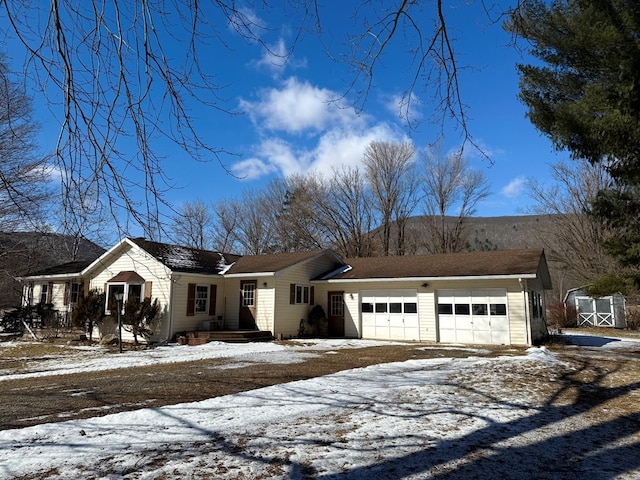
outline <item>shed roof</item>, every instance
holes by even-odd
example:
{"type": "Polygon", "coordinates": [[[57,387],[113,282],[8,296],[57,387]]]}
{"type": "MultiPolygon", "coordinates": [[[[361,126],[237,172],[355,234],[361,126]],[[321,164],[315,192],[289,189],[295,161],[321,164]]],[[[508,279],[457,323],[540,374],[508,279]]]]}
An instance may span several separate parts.
{"type": "Polygon", "coordinates": [[[225,254],[218,252],[168,244],[146,240],[142,238],[134,238],[129,240],[144,250],[173,271],[178,272],[212,274],[219,274],[230,264],[236,261],[241,256],[230,254],[225,254]]]}
{"type": "Polygon", "coordinates": [[[409,278],[463,277],[536,275],[540,273],[546,288],[551,286],[543,249],[523,249],[521,250],[468,252],[463,253],[363,258],[351,258],[344,261],[352,267],[336,273],[331,279],[348,280],[409,278]]]}

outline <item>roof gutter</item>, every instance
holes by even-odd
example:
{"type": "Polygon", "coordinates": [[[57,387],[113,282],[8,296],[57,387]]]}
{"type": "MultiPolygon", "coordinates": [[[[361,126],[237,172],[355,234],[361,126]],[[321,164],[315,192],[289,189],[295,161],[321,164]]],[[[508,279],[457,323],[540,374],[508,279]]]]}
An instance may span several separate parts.
{"type": "Polygon", "coordinates": [[[19,282],[30,281],[45,280],[49,281],[60,280],[69,280],[82,277],[80,271],[75,273],[58,274],[48,275],[40,275],[32,276],[26,275],[17,277],[13,277],[19,282]]]}
{"type": "Polygon", "coordinates": [[[449,281],[472,280],[517,280],[519,281],[524,278],[536,279],[536,274],[526,274],[524,275],[492,275],[470,276],[456,276],[442,277],[438,276],[412,277],[395,277],[373,278],[356,278],[320,279],[312,280],[312,283],[350,283],[359,282],[363,283],[382,282],[402,282],[413,281],[422,282],[449,281]]]}
{"type": "Polygon", "coordinates": [[[266,276],[271,277],[276,276],[276,272],[250,272],[248,273],[225,274],[224,273],[224,278],[245,278],[262,277],[266,276]]]}

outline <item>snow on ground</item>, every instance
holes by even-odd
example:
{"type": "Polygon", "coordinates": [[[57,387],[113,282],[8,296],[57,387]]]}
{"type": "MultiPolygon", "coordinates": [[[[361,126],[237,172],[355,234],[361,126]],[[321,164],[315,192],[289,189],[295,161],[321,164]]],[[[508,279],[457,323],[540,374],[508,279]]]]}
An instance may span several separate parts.
{"type": "MultiPolygon", "coordinates": [[[[220,342],[212,342],[197,347],[173,344],[142,351],[126,351],[121,354],[116,354],[103,347],[65,347],[79,350],[77,354],[54,356],[37,364],[37,371],[28,371],[24,373],[13,373],[0,371],[0,381],[98,371],[172,363],[177,363],[213,359],[233,359],[257,362],[286,364],[304,361],[318,355],[308,350],[327,350],[341,348],[359,348],[384,344],[388,345],[393,343],[362,340],[338,339],[334,340],[306,340],[302,342],[293,342],[289,345],[266,342],[260,342],[240,344],[232,344],[220,342]]],[[[19,342],[1,342],[0,349],[15,347],[19,342]]]]}
{"type": "MultiPolygon", "coordinates": [[[[560,372],[574,368],[544,348],[529,348],[527,355],[493,358],[443,358],[378,365],[197,402],[114,414],[90,419],[69,421],[0,432],[0,478],[14,478],[29,474],[29,478],[180,479],[273,479],[367,479],[568,478],[623,479],[640,478],[639,416],[606,419],[568,403],[547,398],[548,386],[559,382],[560,372]]],[[[191,347],[194,356],[222,352],[239,360],[274,359],[273,353],[282,351],[276,344],[191,347]]],[[[330,351],[364,345],[363,341],[320,342],[292,349],[303,355],[308,347],[330,351]]],[[[159,349],[136,353],[154,363],[166,359],[159,349]]],[[[600,348],[608,348],[612,342],[603,342],[600,348]]],[[[627,346],[638,349],[640,341],[627,346]]],[[[96,370],[91,361],[85,367],[96,370]]]]}

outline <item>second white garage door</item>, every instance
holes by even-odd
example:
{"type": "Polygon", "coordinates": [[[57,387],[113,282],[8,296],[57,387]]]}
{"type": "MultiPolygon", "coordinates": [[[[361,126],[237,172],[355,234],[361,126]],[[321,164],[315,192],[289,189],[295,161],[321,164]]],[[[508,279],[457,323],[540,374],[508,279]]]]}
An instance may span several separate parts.
{"type": "Polygon", "coordinates": [[[439,338],[440,342],[455,343],[498,344],[509,344],[509,327],[506,289],[485,289],[483,290],[438,290],[437,295],[437,305],[439,338]]]}
{"type": "Polygon", "coordinates": [[[417,301],[417,290],[397,290],[373,290],[361,292],[362,332],[362,338],[388,340],[420,340],[417,301]]]}

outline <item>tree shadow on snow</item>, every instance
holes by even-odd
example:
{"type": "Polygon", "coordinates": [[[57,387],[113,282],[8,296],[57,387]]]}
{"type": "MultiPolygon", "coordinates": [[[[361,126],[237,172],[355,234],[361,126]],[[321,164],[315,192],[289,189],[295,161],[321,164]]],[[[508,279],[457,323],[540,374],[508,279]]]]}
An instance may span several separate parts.
{"type": "MultiPolygon", "coordinates": [[[[580,428],[563,431],[561,422],[574,419],[578,424],[580,415],[598,416],[605,402],[640,390],[640,381],[619,388],[602,385],[608,373],[602,368],[597,378],[586,382],[578,379],[581,371],[566,373],[558,382],[561,386],[540,408],[532,409],[533,414],[505,422],[491,422],[486,426],[458,438],[441,440],[421,448],[419,432],[413,438],[420,441],[414,443],[415,452],[382,460],[372,465],[350,469],[344,473],[322,475],[314,478],[326,480],[354,480],[364,478],[400,479],[414,475],[418,478],[457,480],[493,478],[582,479],[606,480],[639,469],[640,463],[640,410],[600,422],[592,421],[580,428]],[[557,401],[570,391],[575,393],[575,400],[569,403],[557,401]],[[544,434],[538,435],[538,430],[544,430],[544,434]],[[557,431],[553,432],[555,423],[557,431]]],[[[464,416],[469,413],[450,411],[464,416]]],[[[593,366],[585,363],[583,369],[593,366]]],[[[503,404],[498,398],[493,400],[497,403],[503,404]]]]}

